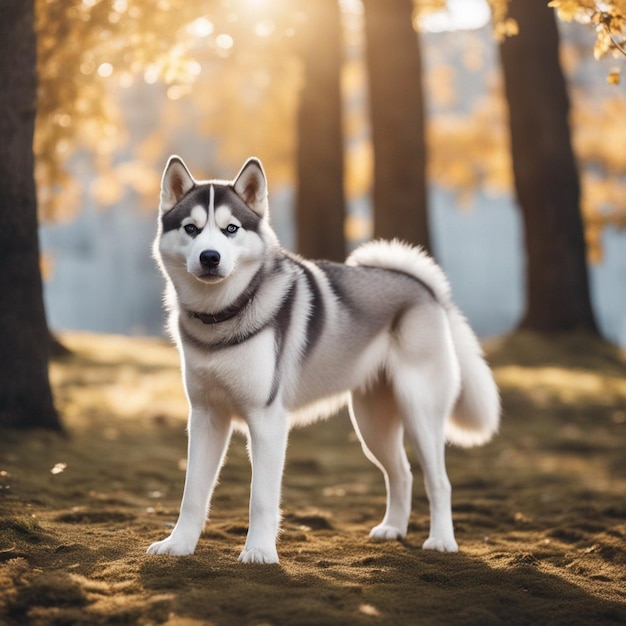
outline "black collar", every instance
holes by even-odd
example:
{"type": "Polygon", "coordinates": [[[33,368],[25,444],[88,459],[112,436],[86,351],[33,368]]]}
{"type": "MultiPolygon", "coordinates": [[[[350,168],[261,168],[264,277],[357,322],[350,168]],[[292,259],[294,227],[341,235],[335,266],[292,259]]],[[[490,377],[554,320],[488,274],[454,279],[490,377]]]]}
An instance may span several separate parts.
{"type": "Polygon", "coordinates": [[[192,318],[199,319],[204,324],[214,324],[229,320],[238,315],[239,313],[244,307],[237,307],[232,306],[214,314],[195,312],[189,312],[189,317],[192,318]]]}
{"type": "Polygon", "coordinates": [[[198,319],[204,324],[215,324],[229,320],[237,316],[247,307],[254,297],[260,285],[262,278],[262,272],[260,269],[252,279],[248,286],[240,296],[229,306],[215,313],[210,313],[187,311],[188,315],[190,319],[198,319]]]}

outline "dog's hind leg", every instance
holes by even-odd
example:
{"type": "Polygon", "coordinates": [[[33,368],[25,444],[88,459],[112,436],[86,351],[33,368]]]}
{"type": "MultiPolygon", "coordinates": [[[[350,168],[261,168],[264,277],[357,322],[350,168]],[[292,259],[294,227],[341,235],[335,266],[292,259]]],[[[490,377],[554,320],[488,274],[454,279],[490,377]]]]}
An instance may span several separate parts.
{"type": "Polygon", "coordinates": [[[366,391],[353,391],[350,407],[350,413],[353,425],[360,440],[365,455],[383,471],[387,492],[387,506],[383,521],[371,530],[370,537],[377,540],[391,540],[405,538],[411,508],[412,486],[412,476],[409,463],[403,445],[403,430],[402,423],[391,388],[384,382],[380,382],[366,391]]]}
{"type": "Polygon", "coordinates": [[[398,392],[398,401],[402,409],[404,425],[408,437],[417,454],[423,470],[425,487],[430,507],[430,536],[423,545],[424,549],[433,549],[441,551],[457,551],[458,547],[454,537],[451,508],[451,487],[445,467],[445,444],[444,425],[445,413],[441,407],[429,401],[432,387],[420,380],[420,371],[403,371],[402,380],[396,381],[398,392]]]}
{"type": "Polygon", "coordinates": [[[451,507],[451,487],[445,467],[445,420],[452,410],[459,391],[460,379],[458,364],[445,318],[430,311],[418,311],[406,314],[397,335],[398,343],[389,363],[389,373],[407,437],[415,450],[422,467],[426,492],[430,506],[430,533],[422,548],[455,553],[458,549],[454,534],[451,507]]]}
{"type": "MultiPolygon", "coordinates": [[[[409,439],[416,452],[422,467],[426,492],[430,507],[430,536],[423,545],[424,549],[454,552],[458,550],[454,535],[451,508],[451,487],[445,467],[445,456],[444,415],[436,411],[431,411],[425,408],[422,401],[406,396],[402,401],[405,427],[409,439]]],[[[413,389],[411,395],[417,395],[421,387],[421,395],[428,394],[428,387],[417,386],[413,380],[413,389]]],[[[412,384],[407,379],[406,384],[412,384]]]]}

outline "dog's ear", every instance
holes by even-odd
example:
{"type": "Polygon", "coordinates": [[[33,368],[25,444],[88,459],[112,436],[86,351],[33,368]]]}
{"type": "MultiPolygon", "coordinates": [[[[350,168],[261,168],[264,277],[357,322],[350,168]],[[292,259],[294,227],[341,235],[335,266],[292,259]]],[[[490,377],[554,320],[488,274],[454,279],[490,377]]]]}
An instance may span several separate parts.
{"type": "Polygon", "coordinates": [[[267,184],[265,174],[261,162],[255,158],[249,158],[243,166],[233,183],[233,187],[235,191],[239,196],[259,217],[263,218],[268,212],[267,184]]]}
{"type": "Polygon", "coordinates": [[[170,209],[189,191],[194,187],[195,182],[188,169],[180,157],[173,155],[169,159],[164,171],[161,182],[160,205],[160,209],[161,213],[165,213],[170,209]]]}

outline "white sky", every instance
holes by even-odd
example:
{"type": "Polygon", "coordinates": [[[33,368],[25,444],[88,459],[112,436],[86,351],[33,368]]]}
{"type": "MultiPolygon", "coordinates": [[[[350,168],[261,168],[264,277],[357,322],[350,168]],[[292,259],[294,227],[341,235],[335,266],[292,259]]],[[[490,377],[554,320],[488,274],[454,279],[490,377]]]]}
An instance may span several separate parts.
{"type": "MultiPolygon", "coordinates": [[[[491,12],[486,0],[447,0],[447,6],[444,10],[431,14],[420,21],[422,29],[429,32],[438,32],[460,30],[471,30],[480,28],[486,25],[491,19],[491,12]]],[[[362,15],[363,9],[361,0],[339,0],[345,14],[362,15]]],[[[265,0],[246,0],[248,2],[259,3],[265,0]]]]}
{"type": "Polygon", "coordinates": [[[489,22],[491,16],[489,7],[486,0],[447,0],[447,9],[430,15],[426,18],[421,20],[421,26],[426,31],[433,32],[437,32],[459,30],[468,30],[480,28],[489,22]]]}

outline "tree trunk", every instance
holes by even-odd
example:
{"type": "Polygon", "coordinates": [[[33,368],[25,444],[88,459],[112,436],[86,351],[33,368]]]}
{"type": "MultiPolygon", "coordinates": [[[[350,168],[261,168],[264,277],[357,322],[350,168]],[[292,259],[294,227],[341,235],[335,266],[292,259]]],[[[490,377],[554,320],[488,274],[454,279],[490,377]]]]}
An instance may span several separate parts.
{"type": "Polygon", "coordinates": [[[297,246],[300,253],[307,257],[344,261],[345,255],[344,219],[345,215],[343,145],[340,75],[343,57],[340,13],[337,0],[316,0],[303,5],[308,17],[308,22],[302,30],[302,42],[301,55],[303,66],[303,82],[297,119],[297,187],[296,210],[297,246]]]}
{"type": "Polygon", "coordinates": [[[520,327],[543,332],[571,331],[578,329],[597,332],[590,300],[584,231],[580,209],[580,187],[577,166],[571,144],[569,122],[569,100],[559,58],[559,39],[554,13],[543,0],[511,0],[509,14],[519,23],[519,35],[507,39],[501,46],[501,56],[509,115],[514,174],[517,197],[524,219],[527,257],[526,276],[527,308],[520,327]]]}
{"type": "Polygon", "coordinates": [[[0,426],[21,428],[42,427],[60,430],[61,425],[53,403],[48,374],[49,337],[44,311],[40,270],[32,144],[36,111],[36,40],[34,30],[34,0],[6,0],[3,4],[0,26],[0,67],[3,78],[0,98],[0,426]]]}
{"type": "Polygon", "coordinates": [[[397,237],[430,249],[430,242],[427,209],[426,158],[421,54],[418,36],[412,26],[413,0],[364,0],[366,45],[366,58],[369,81],[369,98],[374,154],[374,232],[376,237],[387,238],[397,237]]]}

